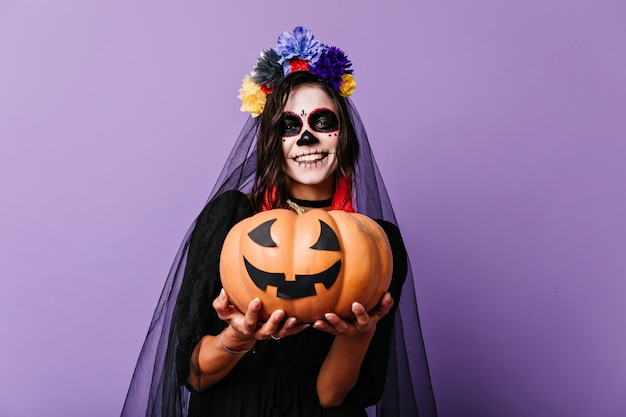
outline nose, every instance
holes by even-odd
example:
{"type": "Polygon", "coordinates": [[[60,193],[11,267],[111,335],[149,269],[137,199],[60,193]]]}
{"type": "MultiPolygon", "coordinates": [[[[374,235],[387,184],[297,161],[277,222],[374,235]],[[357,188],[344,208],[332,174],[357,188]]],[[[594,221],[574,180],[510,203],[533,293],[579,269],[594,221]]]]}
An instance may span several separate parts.
{"type": "Polygon", "coordinates": [[[300,138],[296,143],[297,146],[307,146],[319,143],[319,140],[311,133],[307,130],[306,129],[300,138]]]}

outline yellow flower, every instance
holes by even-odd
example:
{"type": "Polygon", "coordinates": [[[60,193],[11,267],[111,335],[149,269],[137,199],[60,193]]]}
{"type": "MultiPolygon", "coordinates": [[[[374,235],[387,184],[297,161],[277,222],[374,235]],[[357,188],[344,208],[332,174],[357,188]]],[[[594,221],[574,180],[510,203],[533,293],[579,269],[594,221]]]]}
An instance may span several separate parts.
{"type": "Polygon", "coordinates": [[[342,77],[342,82],[339,90],[340,94],[344,97],[349,97],[354,91],[356,87],[356,83],[352,75],[353,74],[344,74],[342,77]]]}
{"type": "Polygon", "coordinates": [[[238,98],[242,101],[242,105],[240,109],[242,111],[251,113],[252,117],[258,117],[263,111],[266,101],[266,96],[258,85],[251,80],[250,76],[246,76],[243,81],[242,86],[239,92],[238,98]]]}

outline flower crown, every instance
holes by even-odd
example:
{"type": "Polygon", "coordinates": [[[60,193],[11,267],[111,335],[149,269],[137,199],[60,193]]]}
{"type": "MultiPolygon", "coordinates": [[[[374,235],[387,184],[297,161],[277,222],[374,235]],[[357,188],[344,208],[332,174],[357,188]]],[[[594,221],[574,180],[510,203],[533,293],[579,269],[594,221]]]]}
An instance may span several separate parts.
{"type": "Polygon", "coordinates": [[[277,84],[286,76],[292,72],[304,70],[314,75],[321,81],[327,84],[344,97],[349,97],[357,87],[352,75],[351,62],[342,50],[336,47],[325,45],[314,39],[313,33],[302,27],[297,27],[291,32],[284,32],[279,36],[277,45],[261,52],[260,56],[251,73],[244,78],[238,97],[242,102],[241,111],[248,112],[254,117],[258,117],[263,111],[268,94],[272,93],[277,84]]]}

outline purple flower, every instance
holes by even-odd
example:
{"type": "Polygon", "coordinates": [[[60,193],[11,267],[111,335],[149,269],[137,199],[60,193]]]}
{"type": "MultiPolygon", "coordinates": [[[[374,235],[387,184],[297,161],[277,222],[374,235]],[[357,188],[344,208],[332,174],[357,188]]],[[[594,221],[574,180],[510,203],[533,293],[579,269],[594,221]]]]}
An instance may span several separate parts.
{"type": "Polygon", "coordinates": [[[302,27],[296,27],[292,33],[284,32],[279,36],[277,45],[274,49],[281,58],[279,61],[288,73],[288,61],[293,58],[299,58],[307,61],[311,64],[315,64],[319,58],[322,51],[322,47],[319,41],[315,40],[312,32],[302,27]]]}
{"type": "Polygon", "coordinates": [[[279,61],[279,55],[271,48],[263,51],[254,68],[251,75],[251,80],[260,85],[264,85],[270,88],[275,87],[278,82],[283,78],[283,69],[279,61]]]}
{"type": "Polygon", "coordinates": [[[311,68],[310,72],[316,76],[322,81],[328,84],[338,91],[342,82],[342,76],[345,74],[351,74],[354,70],[349,69],[352,64],[343,51],[336,47],[333,46],[325,48],[315,65],[311,68]]]}

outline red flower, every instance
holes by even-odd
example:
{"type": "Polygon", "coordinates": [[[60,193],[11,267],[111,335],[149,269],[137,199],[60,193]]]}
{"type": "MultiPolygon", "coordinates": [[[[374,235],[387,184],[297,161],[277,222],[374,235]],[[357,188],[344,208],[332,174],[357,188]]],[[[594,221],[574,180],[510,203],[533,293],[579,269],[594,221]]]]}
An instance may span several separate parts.
{"type": "Polygon", "coordinates": [[[291,60],[290,59],[289,63],[291,70],[290,72],[301,71],[301,70],[308,71],[309,71],[309,65],[307,61],[302,60],[298,58],[296,58],[291,60]]]}
{"type": "Polygon", "coordinates": [[[267,95],[271,94],[274,90],[275,89],[264,84],[263,83],[260,87],[261,91],[266,95],[267,95]]]}

